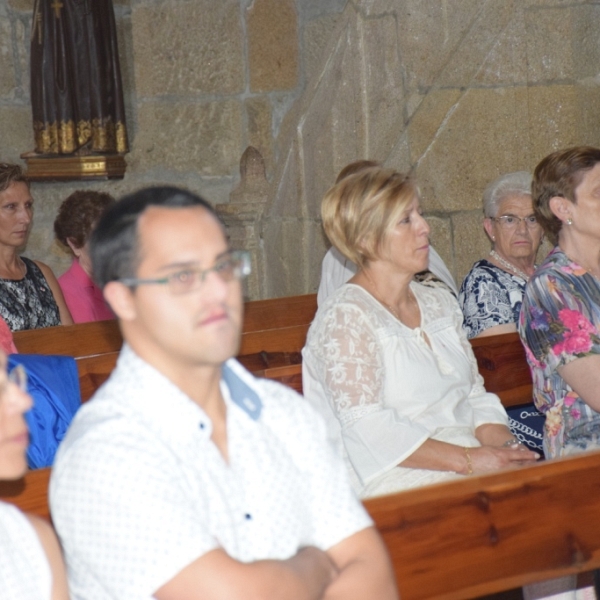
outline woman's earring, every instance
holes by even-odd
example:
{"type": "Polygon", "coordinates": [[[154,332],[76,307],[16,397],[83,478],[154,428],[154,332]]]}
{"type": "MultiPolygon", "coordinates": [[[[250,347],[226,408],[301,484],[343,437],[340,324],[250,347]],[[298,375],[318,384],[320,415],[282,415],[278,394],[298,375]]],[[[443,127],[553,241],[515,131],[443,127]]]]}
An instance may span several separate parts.
{"type": "Polygon", "coordinates": [[[569,226],[571,226],[573,222],[571,218],[569,216],[566,220],[566,224],[569,226]]]}

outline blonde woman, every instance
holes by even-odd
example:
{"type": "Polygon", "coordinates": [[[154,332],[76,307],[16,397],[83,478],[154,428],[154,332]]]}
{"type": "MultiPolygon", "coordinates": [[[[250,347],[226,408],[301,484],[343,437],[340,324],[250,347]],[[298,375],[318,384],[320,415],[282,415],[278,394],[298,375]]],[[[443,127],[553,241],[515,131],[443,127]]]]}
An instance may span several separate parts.
{"type": "Polygon", "coordinates": [[[325,196],[322,206],[323,227],[333,245],[345,256],[360,266],[358,273],[320,306],[303,349],[303,384],[305,397],[322,413],[328,424],[330,434],[344,457],[353,485],[361,497],[378,495],[463,475],[487,472],[529,463],[539,456],[521,446],[508,429],[506,413],[495,395],[486,393],[471,348],[462,329],[462,314],[454,297],[447,290],[427,287],[412,280],[415,274],[427,268],[429,256],[429,227],[422,215],[418,187],[409,177],[385,168],[368,168],[337,183],[325,196]]]}

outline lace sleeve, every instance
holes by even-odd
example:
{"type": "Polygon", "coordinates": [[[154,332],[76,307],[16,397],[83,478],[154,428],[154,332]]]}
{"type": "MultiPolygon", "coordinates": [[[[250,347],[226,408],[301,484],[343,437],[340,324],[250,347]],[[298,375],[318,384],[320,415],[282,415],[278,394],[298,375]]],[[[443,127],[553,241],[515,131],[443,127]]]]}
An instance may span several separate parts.
{"type": "Polygon", "coordinates": [[[330,395],[330,402],[341,424],[343,429],[354,423],[364,415],[377,410],[382,405],[383,371],[381,351],[368,316],[356,306],[341,304],[328,314],[325,321],[320,340],[323,351],[324,386],[330,395]]]}
{"type": "Polygon", "coordinates": [[[353,300],[328,307],[314,325],[314,334],[309,333],[309,360],[331,409],[340,425],[341,443],[354,470],[363,485],[399,464],[429,437],[429,431],[424,427],[412,421],[387,404],[385,394],[384,350],[377,337],[378,316],[377,309],[364,302],[354,292],[348,291],[353,300]]]}

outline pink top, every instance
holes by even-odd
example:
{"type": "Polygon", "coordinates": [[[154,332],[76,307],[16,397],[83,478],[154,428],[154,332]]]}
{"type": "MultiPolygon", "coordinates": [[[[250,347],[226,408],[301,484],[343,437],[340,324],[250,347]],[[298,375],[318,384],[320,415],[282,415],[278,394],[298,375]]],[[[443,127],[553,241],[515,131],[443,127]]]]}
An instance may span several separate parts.
{"type": "Polygon", "coordinates": [[[13,337],[11,330],[8,325],[4,319],[0,315],[0,347],[6,354],[19,353],[14,344],[13,337]]]}
{"type": "Polygon", "coordinates": [[[76,258],[69,269],[57,279],[65,297],[66,303],[75,323],[113,319],[115,315],[106,303],[103,297],[102,290],[97,287],[80,265],[76,258]]]}

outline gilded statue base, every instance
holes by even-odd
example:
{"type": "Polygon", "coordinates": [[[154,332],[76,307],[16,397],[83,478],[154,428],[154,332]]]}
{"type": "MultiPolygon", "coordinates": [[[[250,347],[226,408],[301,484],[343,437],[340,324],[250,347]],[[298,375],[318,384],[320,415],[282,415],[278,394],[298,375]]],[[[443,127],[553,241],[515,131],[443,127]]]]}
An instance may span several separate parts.
{"type": "Polygon", "coordinates": [[[110,155],[60,156],[53,157],[47,156],[36,156],[29,153],[21,155],[27,164],[27,177],[32,181],[58,181],[81,180],[103,180],[117,178],[123,178],[126,170],[126,163],[124,156],[116,154],[110,155]]]}

